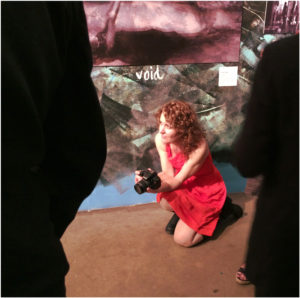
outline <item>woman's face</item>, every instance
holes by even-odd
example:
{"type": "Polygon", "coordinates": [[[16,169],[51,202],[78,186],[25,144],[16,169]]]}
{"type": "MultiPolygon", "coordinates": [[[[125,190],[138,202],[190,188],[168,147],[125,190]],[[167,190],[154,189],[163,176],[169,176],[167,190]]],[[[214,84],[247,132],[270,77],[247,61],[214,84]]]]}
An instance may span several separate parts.
{"type": "Polygon", "coordinates": [[[178,138],[178,137],[176,134],[176,129],[175,129],[167,122],[166,121],[164,114],[162,113],[160,117],[159,132],[161,136],[161,139],[164,144],[170,143],[174,143],[178,138]]]}

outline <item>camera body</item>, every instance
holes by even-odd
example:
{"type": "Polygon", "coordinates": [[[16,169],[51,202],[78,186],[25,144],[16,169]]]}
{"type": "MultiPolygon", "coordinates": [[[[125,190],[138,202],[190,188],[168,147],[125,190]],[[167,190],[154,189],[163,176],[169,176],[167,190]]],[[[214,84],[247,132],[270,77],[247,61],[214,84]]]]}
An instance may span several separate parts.
{"type": "Polygon", "coordinates": [[[155,171],[151,170],[141,170],[139,175],[144,179],[141,180],[137,183],[134,186],[135,191],[139,194],[146,192],[147,188],[156,189],[160,187],[161,185],[161,181],[159,177],[155,171]]]}

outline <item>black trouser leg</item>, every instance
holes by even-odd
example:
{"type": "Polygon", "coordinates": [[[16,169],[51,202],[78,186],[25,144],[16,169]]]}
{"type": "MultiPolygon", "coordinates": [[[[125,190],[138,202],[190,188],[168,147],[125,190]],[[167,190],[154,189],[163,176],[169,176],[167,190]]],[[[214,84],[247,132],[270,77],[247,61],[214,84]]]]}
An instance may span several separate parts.
{"type": "Polygon", "coordinates": [[[63,279],[53,284],[36,295],[38,297],[66,297],[66,291],[65,284],[65,280],[63,279]]]}
{"type": "Polygon", "coordinates": [[[279,281],[278,281],[271,284],[269,285],[265,285],[255,286],[255,296],[258,297],[299,297],[299,282],[296,281],[294,284],[290,284],[288,285],[283,283],[279,281]]]}

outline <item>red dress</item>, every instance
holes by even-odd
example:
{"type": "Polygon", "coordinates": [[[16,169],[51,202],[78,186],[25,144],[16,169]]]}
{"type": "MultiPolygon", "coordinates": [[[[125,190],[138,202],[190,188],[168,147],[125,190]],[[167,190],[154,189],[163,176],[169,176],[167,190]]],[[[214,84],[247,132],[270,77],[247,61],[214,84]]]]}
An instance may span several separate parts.
{"type": "MultiPolygon", "coordinates": [[[[195,231],[200,234],[208,236],[212,236],[219,218],[219,215],[226,199],[226,186],[220,173],[213,163],[210,152],[201,168],[192,176],[185,180],[180,187],[173,191],[158,193],[157,198],[158,204],[162,198],[165,198],[179,217],[184,222],[195,231]]],[[[175,170],[175,176],[179,173],[186,160],[185,156],[181,152],[173,157],[170,146],[168,143],[166,147],[168,158],[175,170]]]]}

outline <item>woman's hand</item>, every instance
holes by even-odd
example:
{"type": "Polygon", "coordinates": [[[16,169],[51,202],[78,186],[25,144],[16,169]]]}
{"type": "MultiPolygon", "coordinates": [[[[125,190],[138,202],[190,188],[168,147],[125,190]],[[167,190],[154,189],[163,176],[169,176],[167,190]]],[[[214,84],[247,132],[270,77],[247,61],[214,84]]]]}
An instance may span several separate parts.
{"type": "MultiPolygon", "coordinates": [[[[143,178],[140,174],[141,170],[136,170],[135,173],[135,184],[142,180],[143,178]]],[[[157,189],[153,189],[149,187],[146,190],[146,192],[151,193],[157,193],[161,192],[161,187],[157,189]]],[[[163,173],[162,172],[157,174],[160,178],[161,180],[161,184],[162,182],[163,173]]],[[[148,168],[149,171],[153,171],[152,169],[148,168]]]]}
{"type": "Polygon", "coordinates": [[[136,170],[135,173],[135,184],[139,182],[139,181],[143,179],[142,176],[139,175],[141,171],[142,170],[136,170]]]}
{"type": "Polygon", "coordinates": [[[161,181],[161,185],[159,188],[155,189],[147,188],[147,192],[152,193],[156,193],[165,192],[173,190],[172,183],[177,178],[170,176],[163,172],[161,172],[157,174],[161,181]]]}
{"type": "MultiPolygon", "coordinates": [[[[151,193],[157,193],[171,191],[177,188],[181,183],[178,183],[176,177],[173,177],[163,172],[161,172],[157,174],[161,181],[161,185],[159,188],[155,189],[153,189],[149,187],[146,190],[146,192],[151,193]]],[[[141,170],[137,170],[136,172],[135,170],[135,184],[142,180],[143,178],[140,174],[141,170]]],[[[148,169],[149,171],[153,171],[149,168],[148,169]]]]}

